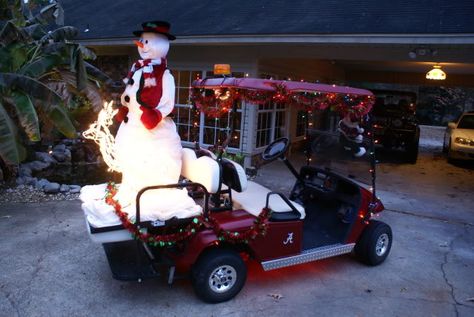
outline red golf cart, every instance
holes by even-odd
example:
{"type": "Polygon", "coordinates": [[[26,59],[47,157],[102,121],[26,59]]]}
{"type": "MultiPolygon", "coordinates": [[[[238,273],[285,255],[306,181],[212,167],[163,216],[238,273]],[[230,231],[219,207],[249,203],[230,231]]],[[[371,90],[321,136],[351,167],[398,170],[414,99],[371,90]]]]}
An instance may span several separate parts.
{"type": "MultiPolygon", "coordinates": [[[[264,161],[282,160],[294,176],[295,182],[289,197],[247,179],[243,169],[239,164],[203,149],[183,149],[182,181],[177,184],[146,187],[136,197],[136,214],[132,222],[123,215],[113,199],[113,186],[107,201],[116,208],[123,225],[99,228],[88,226],[92,239],[103,244],[114,278],[122,280],[135,280],[163,276],[171,283],[177,277],[190,277],[195,291],[200,298],[208,302],[223,302],[237,295],[246,282],[246,265],[244,259],[250,258],[261,263],[264,270],[271,270],[354,252],[357,257],[368,265],[379,265],[389,254],[392,242],[392,232],[389,225],[371,218],[385,208],[375,194],[375,163],[370,133],[366,133],[363,144],[368,150],[364,157],[355,157],[335,124],[322,129],[323,125],[307,130],[307,165],[297,171],[285,156],[290,144],[289,138],[281,138],[268,145],[260,157],[264,161]],[[170,219],[166,221],[141,221],[140,197],[145,192],[165,188],[186,188],[189,194],[203,209],[202,215],[186,219],[170,219]]],[[[334,120],[350,111],[364,119],[372,104],[372,95],[369,91],[337,86],[273,80],[224,78],[198,80],[193,85],[194,102],[201,111],[208,111],[212,106],[232,112],[235,102],[263,103],[269,100],[298,104],[315,115],[328,111],[334,120]]]]}

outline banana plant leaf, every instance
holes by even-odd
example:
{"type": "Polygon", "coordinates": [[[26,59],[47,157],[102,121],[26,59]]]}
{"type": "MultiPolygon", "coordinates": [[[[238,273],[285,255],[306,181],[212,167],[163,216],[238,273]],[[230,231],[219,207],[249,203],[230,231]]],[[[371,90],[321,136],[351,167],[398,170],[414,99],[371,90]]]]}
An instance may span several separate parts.
{"type": "Polygon", "coordinates": [[[40,50],[42,54],[56,54],[60,53],[65,55],[69,57],[69,50],[67,50],[70,44],[67,44],[63,42],[55,42],[51,43],[43,43],[43,44],[40,50]]]}
{"type": "Polygon", "coordinates": [[[84,60],[82,54],[81,49],[80,51],[77,47],[75,51],[76,57],[75,59],[76,61],[75,69],[76,73],[76,86],[79,91],[83,91],[86,87],[87,83],[87,73],[84,60]]]}
{"type": "Polygon", "coordinates": [[[25,149],[21,146],[17,140],[16,128],[14,124],[2,104],[0,102],[0,155],[5,162],[13,164],[17,164],[23,160],[26,154],[25,149]]]}
{"type": "Polygon", "coordinates": [[[30,63],[24,65],[18,72],[19,73],[30,77],[37,78],[44,74],[48,72],[61,63],[62,59],[59,55],[48,55],[47,56],[43,56],[30,63]]]}
{"type": "Polygon", "coordinates": [[[78,32],[77,28],[70,26],[65,26],[58,28],[51,32],[43,36],[40,41],[43,43],[48,42],[46,41],[52,40],[55,42],[59,42],[67,40],[71,40],[75,38],[77,36],[78,32]]]}
{"type": "Polygon", "coordinates": [[[24,32],[19,28],[11,21],[1,21],[0,24],[0,45],[1,43],[4,47],[5,46],[15,41],[22,40],[24,40],[28,38],[26,32],[24,32]]]}
{"type": "Polygon", "coordinates": [[[46,6],[41,9],[39,13],[34,16],[33,18],[28,20],[27,23],[28,24],[40,23],[41,24],[48,24],[51,22],[55,22],[60,13],[59,10],[60,5],[57,3],[53,3],[51,4],[46,6]]]}
{"type": "Polygon", "coordinates": [[[97,57],[95,53],[90,49],[84,46],[80,45],[79,44],[78,48],[81,52],[84,59],[87,60],[95,60],[97,57]]]}
{"type": "Polygon", "coordinates": [[[22,29],[34,40],[40,40],[45,34],[46,33],[43,28],[40,24],[36,23],[37,24],[33,24],[22,29]]]}
{"type": "Polygon", "coordinates": [[[0,72],[14,72],[18,70],[27,60],[28,56],[27,52],[27,48],[25,45],[17,43],[19,44],[12,44],[5,47],[0,47],[0,72]]]}
{"type": "Polygon", "coordinates": [[[40,133],[40,129],[38,117],[36,111],[32,102],[29,96],[20,92],[14,92],[12,95],[12,100],[15,106],[19,121],[20,125],[22,126],[30,141],[40,141],[41,138],[40,133]]]}
{"type": "Polygon", "coordinates": [[[103,72],[91,64],[87,62],[84,62],[88,76],[104,83],[109,86],[113,86],[114,85],[114,81],[107,75],[103,72]]]}
{"type": "MultiPolygon", "coordinates": [[[[99,87],[95,83],[91,81],[86,81],[86,88],[83,92],[87,97],[87,98],[91,103],[94,111],[99,112],[103,107],[103,103],[104,101],[99,91],[99,87]]],[[[60,72],[62,80],[66,83],[71,86],[75,89],[77,89],[76,84],[77,83],[74,74],[67,72],[64,71],[60,72]]],[[[63,99],[68,97],[64,94],[70,92],[62,90],[63,99]]],[[[59,93],[58,89],[63,88],[58,85],[55,86],[55,91],[59,93]]]]}
{"type": "Polygon", "coordinates": [[[67,137],[72,138],[76,136],[76,130],[66,110],[63,106],[61,97],[47,86],[35,79],[25,75],[9,73],[0,73],[0,88],[14,90],[19,90],[27,94],[35,99],[37,106],[41,106],[42,109],[52,123],[61,133],[67,137]]]}

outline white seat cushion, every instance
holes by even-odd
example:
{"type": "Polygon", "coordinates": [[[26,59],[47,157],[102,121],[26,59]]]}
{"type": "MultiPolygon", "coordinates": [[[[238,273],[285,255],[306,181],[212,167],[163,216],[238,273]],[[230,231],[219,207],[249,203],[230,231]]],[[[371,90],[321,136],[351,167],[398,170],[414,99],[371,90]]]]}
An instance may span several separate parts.
{"type": "MultiPolygon", "coordinates": [[[[267,194],[272,191],[271,190],[259,184],[249,180],[247,184],[247,191],[240,193],[232,190],[232,197],[235,209],[243,209],[257,217],[265,206],[267,194]]],[[[291,210],[290,206],[288,206],[282,198],[277,195],[271,195],[269,202],[269,208],[274,212],[286,212],[291,210]]],[[[305,212],[304,207],[294,201],[290,201],[301,214],[300,220],[305,218],[305,212]]]]}
{"type": "Polygon", "coordinates": [[[183,148],[182,161],[182,166],[181,175],[193,182],[200,183],[206,188],[209,193],[216,193],[219,187],[220,175],[220,171],[218,163],[214,160],[209,157],[205,156],[197,158],[193,149],[183,148]]]}

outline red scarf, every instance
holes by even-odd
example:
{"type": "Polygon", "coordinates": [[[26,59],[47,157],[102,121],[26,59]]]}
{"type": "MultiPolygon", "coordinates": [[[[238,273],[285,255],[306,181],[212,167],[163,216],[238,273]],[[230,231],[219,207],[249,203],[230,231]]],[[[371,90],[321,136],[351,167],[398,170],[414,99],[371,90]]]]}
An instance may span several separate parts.
{"type": "Polygon", "coordinates": [[[129,83],[135,72],[140,69],[144,69],[140,81],[139,88],[137,92],[137,100],[140,105],[149,108],[154,108],[158,105],[162,95],[162,79],[164,72],[167,68],[167,64],[166,59],[162,58],[160,62],[151,59],[139,60],[133,64],[127,76],[124,80],[125,84],[129,83]]]}
{"type": "MultiPolygon", "coordinates": [[[[139,87],[137,91],[136,99],[140,106],[142,113],[140,120],[147,129],[153,129],[162,121],[162,115],[160,111],[156,109],[161,99],[163,90],[162,83],[163,75],[167,67],[166,59],[154,60],[149,59],[143,60],[139,60],[132,65],[131,69],[126,78],[123,79],[124,83],[133,85],[132,78],[135,72],[140,69],[143,69],[142,75],[140,79],[139,87]]],[[[122,121],[127,122],[126,117],[128,111],[128,107],[120,107],[117,119],[120,123],[122,121]]]]}

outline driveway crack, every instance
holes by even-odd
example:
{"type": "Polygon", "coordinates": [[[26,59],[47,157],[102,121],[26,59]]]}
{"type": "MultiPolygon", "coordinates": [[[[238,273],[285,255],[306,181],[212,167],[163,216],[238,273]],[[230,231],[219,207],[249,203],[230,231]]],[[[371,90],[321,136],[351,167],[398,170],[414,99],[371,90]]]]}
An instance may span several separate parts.
{"type": "Polygon", "coordinates": [[[446,266],[448,265],[449,261],[449,256],[450,254],[453,250],[453,246],[454,242],[462,236],[467,230],[466,226],[464,231],[465,232],[458,235],[450,241],[449,246],[448,244],[448,249],[444,254],[444,260],[440,267],[442,272],[443,278],[447,286],[449,287],[452,300],[454,303],[452,304],[455,311],[456,316],[458,317],[459,315],[458,305],[460,306],[464,306],[464,304],[460,302],[456,299],[455,292],[455,288],[453,284],[449,280],[448,275],[447,277],[446,266]]]}

